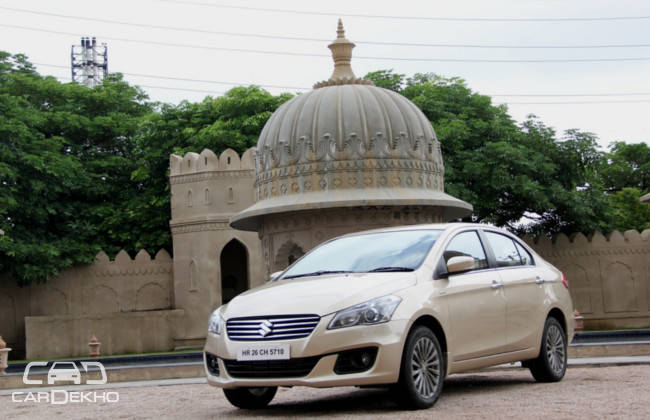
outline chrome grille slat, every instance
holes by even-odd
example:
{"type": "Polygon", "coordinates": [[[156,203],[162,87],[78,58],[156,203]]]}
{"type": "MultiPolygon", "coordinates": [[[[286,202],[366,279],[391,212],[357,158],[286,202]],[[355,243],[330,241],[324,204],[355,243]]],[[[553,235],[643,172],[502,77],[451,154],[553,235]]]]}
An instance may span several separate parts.
{"type": "Polygon", "coordinates": [[[228,336],[231,340],[240,341],[260,341],[303,338],[309,336],[320,321],[320,317],[317,315],[298,314],[300,315],[276,315],[235,318],[227,320],[226,324],[226,328],[228,336]],[[259,331],[264,320],[273,323],[272,330],[265,336],[261,335],[259,331]]]}
{"type": "Polygon", "coordinates": [[[256,317],[251,319],[247,318],[238,318],[232,319],[227,322],[237,324],[245,324],[258,323],[266,319],[276,322],[280,323],[287,322],[317,322],[321,318],[318,316],[311,316],[313,317],[295,318],[282,318],[278,319],[271,317],[267,318],[261,317],[256,317]]]}
{"type": "MultiPolygon", "coordinates": [[[[297,324],[298,323],[290,324],[273,324],[278,326],[276,328],[307,328],[305,327],[314,328],[317,324],[317,322],[309,322],[311,323],[297,324]]],[[[228,326],[233,330],[250,330],[259,328],[259,323],[254,324],[243,326],[238,325],[228,326]]]]}

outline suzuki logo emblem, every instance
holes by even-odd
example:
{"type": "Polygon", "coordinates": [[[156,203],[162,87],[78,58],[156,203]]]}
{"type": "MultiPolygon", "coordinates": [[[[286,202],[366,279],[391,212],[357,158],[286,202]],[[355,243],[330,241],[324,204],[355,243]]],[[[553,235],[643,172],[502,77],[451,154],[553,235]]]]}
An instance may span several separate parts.
{"type": "Polygon", "coordinates": [[[272,329],[273,325],[270,321],[266,320],[263,321],[263,322],[259,324],[259,328],[258,333],[263,337],[265,337],[272,332],[272,329]]]}

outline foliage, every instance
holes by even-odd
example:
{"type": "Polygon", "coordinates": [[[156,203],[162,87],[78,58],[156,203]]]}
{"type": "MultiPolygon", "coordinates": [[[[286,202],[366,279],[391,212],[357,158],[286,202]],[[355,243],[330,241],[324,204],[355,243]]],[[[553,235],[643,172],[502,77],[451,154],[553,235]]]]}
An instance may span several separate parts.
{"type": "Polygon", "coordinates": [[[401,91],[405,83],[405,75],[401,74],[395,74],[392,69],[390,70],[381,70],[369,73],[364,76],[365,79],[370,80],[374,82],[376,86],[391,90],[397,92],[401,91]]]}
{"type": "Polygon", "coordinates": [[[135,169],[135,163],[131,158],[133,147],[130,138],[136,131],[139,117],[151,111],[141,90],[129,86],[118,76],[109,77],[103,85],[90,89],[73,83],[62,84],[52,77],[40,77],[22,55],[12,56],[2,51],[0,55],[0,183],[0,227],[6,234],[0,241],[0,270],[9,274],[21,284],[45,280],[65,268],[90,261],[101,248],[118,248],[122,239],[116,232],[128,228],[110,220],[119,213],[120,205],[136,192],[129,183],[130,172],[135,169]]]}
{"type": "Polygon", "coordinates": [[[627,187],[609,196],[612,215],[611,220],[611,224],[608,226],[609,230],[617,230],[624,231],[630,229],[635,229],[639,231],[650,229],[650,204],[640,202],[641,192],[637,188],[627,187]]]}
{"type": "Polygon", "coordinates": [[[643,192],[648,192],[650,189],[650,147],[647,143],[629,144],[622,142],[616,142],[610,145],[610,150],[606,155],[606,161],[600,171],[600,176],[605,187],[610,192],[617,192],[627,187],[631,187],[636,188],[643,192]]]}
{"type": "MultiPolygon", "coordinates": [[[[602,158],[593,134],[569,129],[562,139],[557,139],[555,132],[533,116],[518,126],[508,114],[506,106],[494,106],[490,98],[471,91],[462,79],[442,77],[434,74],[417,74],[408,79],[401,93],[417,104],[434,125],[441,144],[445,166],[445,189],[449,193],[474,205],[472,220],[491,223],[521,232],[553,234],[560,232],[570,233],[576,231],[592,232],[598,228],[602,219],[606,217],[606,198],[599,189],[589,184],[595,174],[595,166],[602,158]],[[522,225],[523,215],[531,222],[522,225]]],[[[379,72],[383,80],[391,80],[390,74],[379,72]]]]}
{"type": "Polygon", "coordinates": [[[22,284],[46,280],[63,269],[92,261],[99,249],[113,256],[121,249],[134,253],[143,247],[153,254],[161,247],[171,250],[169,227],[170,211],[168,179],[169,154],[209,148],[218,153],[229,146],[240,152],[254,145],[263,126],[274,110],[291,95],[274,96],[256,86],[234,88],[221,98],[207,98],[201,103],[184,102],[177,106],[150,104],[141,90],[124,82],[119,74],[107,77],[103,84],[92,89],[72,83],[62,84],[53,78],[39,76],[24,56],[0,53],[0,177],[0,227],[6,234],[0,241],[0,269],[22,284]]]}
{"type": "Polygon", "coordinates": [[[169,154],[174,153],[181,155],[189,151],[199,152],[207,148],[218,154],[227,148],[232,148],[241,154],[248,148],[256,145],[258,136],[267,120],[277,107],[290,98],[288,94],[274,96],[257,86],[233,88],[222,97],[214,98],[208,97],[199,103],[183,102],[176,106],[163,104],[159,111],[146,116],[141,123],[139,134],[135,137],[136,151],[135,157],[136,169],[131,173],[132,180],[140,185],[141,193],[125,204],[125,210],[130,219],[129,224],[142,224],[142,232],[137,243],[138,247],[171,249],[171,238],[169,230],[170,210],[169,169],[169,154]]]}

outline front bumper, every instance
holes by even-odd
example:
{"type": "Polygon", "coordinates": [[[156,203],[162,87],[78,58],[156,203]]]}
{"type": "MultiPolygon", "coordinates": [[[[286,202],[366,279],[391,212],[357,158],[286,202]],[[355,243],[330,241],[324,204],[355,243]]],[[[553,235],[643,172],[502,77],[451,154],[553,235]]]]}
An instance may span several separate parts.
{"type": "Polygon", "coordinates": [[[275,341],[271,343],[290,344],[290,359],[316,357],[318,360],[308,374],[300,377],[264,378],[249,378],[233,377],[227,368],[224,360],[236,360],[238,349],[242,346],[253,343],[258,344],[262,342],[233,341],[229,339],[225,330],[221,335],[208,334],[204,348],[204,367],[209,384],[217,387],[296,386],[325,387],[340,386],[386,384],[394,383],[398,381],[402,353],[408,320],[392,320],[386,323],[370,326],[358,326],[332,330],[326,330],[333,315],[322,318],[310,336],[299,339],[275,341]],[[374,346],[378,349],[374,364],[368,370],[357,373],[338,374],[333,371],[339,352],[374,346]],[[218,376],[213,374],[206,365],[206,352],[218,357],[218,376]]]}

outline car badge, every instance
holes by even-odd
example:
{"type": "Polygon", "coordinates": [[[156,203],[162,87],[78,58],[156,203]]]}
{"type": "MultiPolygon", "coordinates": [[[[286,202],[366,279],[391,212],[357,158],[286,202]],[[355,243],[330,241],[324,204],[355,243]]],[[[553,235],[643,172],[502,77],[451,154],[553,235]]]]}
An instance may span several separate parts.
{"type": "Polygon", "coordinates": [[[259,324],[259,328],[258,333],[263,337],[265,337],[271,333],[272,331],[273,324],[268,320],[264,320],[263,322],[259,324]]]}

